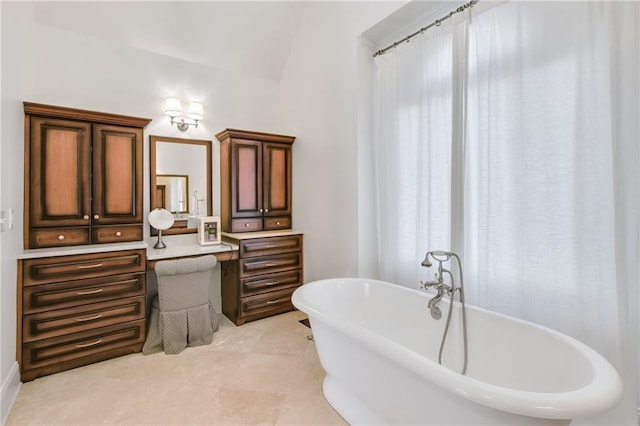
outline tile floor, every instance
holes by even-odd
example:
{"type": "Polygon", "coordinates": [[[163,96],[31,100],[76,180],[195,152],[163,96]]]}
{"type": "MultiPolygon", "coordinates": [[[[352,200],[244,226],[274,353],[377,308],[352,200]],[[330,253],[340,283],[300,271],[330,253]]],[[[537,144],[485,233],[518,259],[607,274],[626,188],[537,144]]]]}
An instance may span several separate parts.
{"type": "Polygon", "coordinates": [[[313,342],[306,339],[311,330],[297,321],[306,317],[302,312],[295,311],[236,327],[224,317],[211,345],[188,348],[177,355],[154,354],[148,356],[133,354],[48,376],[23,384],[5,425],[95,425],[99,424],[126,425],[346,425],[345,421],[328,405],[322,394],[323,371],[319,363],[313,342]]]}

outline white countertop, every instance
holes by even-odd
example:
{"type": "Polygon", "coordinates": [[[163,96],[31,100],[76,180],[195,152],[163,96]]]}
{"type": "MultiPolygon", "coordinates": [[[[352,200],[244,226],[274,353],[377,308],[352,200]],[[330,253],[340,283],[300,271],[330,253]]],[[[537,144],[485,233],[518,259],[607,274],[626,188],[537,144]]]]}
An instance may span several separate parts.
{"type": "Polygon", "coordinates": [[[304,233],[302,232],[290,229],[284,230],[259,231],[240,233],[236,233],[222,232],[221,235],[240,240],[246,239],[261,238],[278,236],[299,235],[304,233]]]}
{"type": "Polygon", "coordinates": [[[148,245],[147,254],[147,260],[155,260],[182,257],[221,253],[228,252],[231,256],[231,252],[238,249],[237,245],[224,242],[216,245],[200,245],[197,240],[197,234],[186,234],[182,235],[175,235],[163,236],[162,239],[166,246],[164,249],[153,249],[158,237],[152,237],[146,240],[146,245],[148,245]]]}
{"type": "Polygon", "coordinates": [[[177,235],[163,236],[163,241],[167,247],[163,249],[153,249],[158,237],[152,237],[143,241],[103,244],[83,245],[64,247],[35,249],[25,250],[16,257],[19,259],[27,259],[95,253],[110,252],[114,251],[140,249],[146,249],[147,257],[148,260],[154,260],[210,254],[238,251],[238,246],[230,243],[224,242],[218,245],[207,245],[203,246],[197,243],[197,234],[187,234],[183,235],[177,235]]]}
{"type": "MultiPolygon", "coordinates": [[[[137,249],[147,249],[147,260],[154,260],[230,252],[238,250],[238,246],[227,242],[217,245],[200,245],[197,241],[197,234],[185,234],[163,236],[163,240],[167,247],[163,249],[153,249],[158,237],[152,237],[142,241],[118,243],[71,246],[67,247],[35,249],[25,250],[18,255],[18,259],[26,259],[106,252],[137,249]]],[[[238,240],[303,234],[303,232],[288,229],[284,230],[263,231],[240,233],[231,233],[223,232],[222,235],[238,240]]]]}
{"type": "Polygon", "coordinates": [[[147,243],[144,241],[136,241],[132,242],[115,243],[103,244],[81,245],[65,247],[34,249],[25,250],[16,257],[19,259],[27,259],[48,257],[73,255],[95,253],[107,252],[124,250],[143,249],[147,249],[147,243]]]}

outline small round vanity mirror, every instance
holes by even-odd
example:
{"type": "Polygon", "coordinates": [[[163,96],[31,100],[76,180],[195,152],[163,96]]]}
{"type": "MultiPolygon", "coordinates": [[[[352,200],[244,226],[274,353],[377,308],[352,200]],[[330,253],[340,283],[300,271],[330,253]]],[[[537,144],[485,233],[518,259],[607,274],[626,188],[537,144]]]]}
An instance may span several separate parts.
{"type": "Polygon", "coordinates": [[[149,213],[148,218],[150,225],[158,230],[158,239],[154,247],[154,248],[158,249],[162,248],[166,248],[166,246],[162,240],[162,231],[170,228],[174,223],[174,218],[173,214],[169,211],[165,209],[160,208],[156,208],[149,213]]]}

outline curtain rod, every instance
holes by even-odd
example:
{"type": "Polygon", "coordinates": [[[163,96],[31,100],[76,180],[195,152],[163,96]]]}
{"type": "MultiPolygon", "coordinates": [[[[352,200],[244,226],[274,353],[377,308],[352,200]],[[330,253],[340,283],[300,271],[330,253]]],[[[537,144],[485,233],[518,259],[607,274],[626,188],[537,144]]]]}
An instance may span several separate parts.
{"type": "Polygon", "coordinates": [[[446,15],[439,19],[437,19],[432,23],[426,26],[421,28],[417,31],[390,45],[374,53],[373,58],[385,54],[389,50],[396,47],[402,43],[409,41],[416,36],[422,34],[427,30],[435,26],[440,26],[442,22],[446,20],[451,18],[454,14],[462,12],[466,9],[474,6],[480,0],[471,0],[470,2],[465,4],[450,12],[446,15]]]}

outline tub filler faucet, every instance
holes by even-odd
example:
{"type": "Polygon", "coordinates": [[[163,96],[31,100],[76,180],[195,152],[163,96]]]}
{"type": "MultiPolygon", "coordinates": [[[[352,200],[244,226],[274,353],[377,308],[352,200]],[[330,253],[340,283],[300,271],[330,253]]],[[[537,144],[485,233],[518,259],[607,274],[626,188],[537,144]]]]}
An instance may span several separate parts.
{"type": "Polygon", "coordinates": [[[464,347],[464,365],[461,374],[465,375],[467,367],[467,334],[463,279],[461,262],[459,256],[453,252],[441,251],[429,251],[420,265],[428,269],[433,266],[430,257],[434,260],[438,262],[438,268],[433,281],[421,282],[421,288],[426,290],[433,287],[436,291],[436,295],[428,301],[427,306],[432,317],[436,320],[441,319],[442,315],[441,309],[437,305],[444,296],[449,296],[449,308],[444,332],[439,351],[438,362],[442,365],[442,354],[450,323],[454,303],[455,293],[458,292],[461,306],[464,347]],[[456,287],[453,275],[450,270],[444,268],[443,264],[452,258],[454,257],[457,262],[460,280],[460,286],[456,287]],[[445,274],[449,274],[448,275],[452,285],[445,284],[445,274]]]}
{"type": "Polygon", "coordinates": [[[433,251],[426,254],[425,258],[421,264],[424,267],[428,268],[434,266],[428,257],[431,257],[438,262],[438,269],[435,275],[435,280],[424,282],[421,281],[421,288],[426,290],[433,287],[436,291],[436,295],[430,299],[427,305],[431,315],[435,319],[441,319],[442,313],[437,305],[445,295],[451,297],[454,291],[459,290],[459,288],[455,288],[453,276],[450,271],[443,267],[443,263],[449,260],[449,259],[456,254],[450,252],[438,251],[433,251]],[[445,274],[449,275],[452,284],[450,286],[445,283],[444,278],[445,274]]]}

